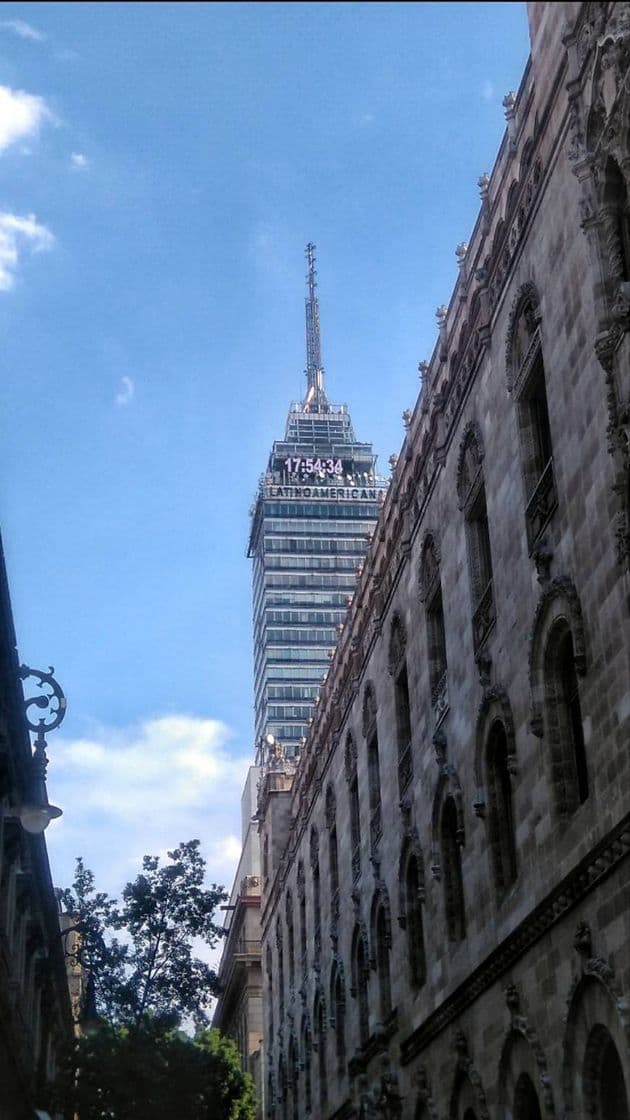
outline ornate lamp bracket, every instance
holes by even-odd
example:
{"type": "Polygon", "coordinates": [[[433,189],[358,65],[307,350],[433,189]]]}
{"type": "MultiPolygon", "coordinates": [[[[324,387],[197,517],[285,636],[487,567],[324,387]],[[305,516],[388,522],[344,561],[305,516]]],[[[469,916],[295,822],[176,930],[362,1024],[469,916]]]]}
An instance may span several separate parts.
{"type": "Polygon", "coordinates": [[[33,797],[20,808],[20,817],[24,828],[29,832],[42,833],[50,821],[62,815],[62,810],[55,806],[49,804],[46,787],[46,771],[48,763],[45,733],[55,729],[60,725],[66,713],[66,698],[54,675],[54,667],[49,667],[48,673],[22,664],[18,671],[20,680],[36,679],[42,694],[25,698],[24,707],[27,726],[36,735],[33,747],[31,788],[33,797]],[[36,719],[30,716],[30,708],[35,708],[44,713],[36,719]]]}

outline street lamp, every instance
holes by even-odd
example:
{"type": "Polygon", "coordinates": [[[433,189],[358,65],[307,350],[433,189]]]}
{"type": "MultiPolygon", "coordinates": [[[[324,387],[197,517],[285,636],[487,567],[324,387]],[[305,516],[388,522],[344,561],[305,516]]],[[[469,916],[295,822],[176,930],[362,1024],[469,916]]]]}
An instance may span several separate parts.
{"type": "Polygon", "coordinates": [[[30,792],[32,796],[17,811],[24,829],[29,833],[40,834],[47,828],[50,821],[63,815],[61,809],[49,803],[46,785],[46,769],[49,762],[45,752],[47,744],[44,732],[58,728],[64,717],[66,710],[66,699],[60,687],[53,676],[54,668],[50,666],[48,673],[21,664],[18,677],[23,681],[31,677],[37,680],[41,689],[47,688],[51,691],[25,700],[26,721],[30,730],[36,732],[31,763],[30,792]],[[29,718],[29,709],[33,706],[41,710],[46,709],[45,715],[34,722],[29,718]]]}

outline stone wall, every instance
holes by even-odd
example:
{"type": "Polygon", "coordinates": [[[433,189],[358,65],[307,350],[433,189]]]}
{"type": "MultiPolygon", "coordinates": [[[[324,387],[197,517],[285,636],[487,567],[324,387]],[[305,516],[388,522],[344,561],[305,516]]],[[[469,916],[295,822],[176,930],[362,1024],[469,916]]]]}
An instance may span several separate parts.
{"type": "MultiPolygon", "coordinates": [[[[480,179],[481,211],[468,245],[457,247],[461,273],[449,305],[437,310],[439,339],[430,361],[421,364],[422,392],[412,413],[389,491],[291,789],[287,844],[272,849],[262,897],[267,1115],[275,1116],[521,1116],[591,1111],[603,1117],[626,1115],[630,1091],[627,1000],[630,987],[630,773],[629,483],[630,133],[630,5],[532,4],[532,56],[517,95],[505,97],[507,129],[492,175],[480,179]],[[361,838],[351,814],[355,773],[361,838]]],[[[263,782],[260,804],[262,835],[277,835],[263,782]]]]}

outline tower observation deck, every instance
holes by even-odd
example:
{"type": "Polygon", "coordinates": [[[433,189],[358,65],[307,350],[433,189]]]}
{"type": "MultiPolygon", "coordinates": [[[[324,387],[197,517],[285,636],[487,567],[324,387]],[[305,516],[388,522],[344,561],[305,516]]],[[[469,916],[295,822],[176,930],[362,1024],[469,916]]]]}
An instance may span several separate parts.
{"type": "Polygon", "coordinates": [[[388,483],[376,475],[376,459],[371,444],[356,439],[347,405],[331,405],[325,393],[313,244],[306,246],[308,264],[306,310],[307,387],[304,400],[290,405],[284,438],[275,442],[253,506],[248,554],[253,560],[253,627],[254,649],[255,735],[256,748],[269,733],[284,746],[285,757],[297,756],[318,690],[329,663],[329,651],[337,644],[337,626],[345,617],[348,597],[352,592],[388,483]]]}

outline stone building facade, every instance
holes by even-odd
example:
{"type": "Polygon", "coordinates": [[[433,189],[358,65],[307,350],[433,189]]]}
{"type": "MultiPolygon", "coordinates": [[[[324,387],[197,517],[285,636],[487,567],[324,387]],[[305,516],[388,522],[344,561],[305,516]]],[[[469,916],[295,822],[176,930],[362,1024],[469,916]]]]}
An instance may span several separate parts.
{"type": "Polygon", "coordinates": [[[404,442],[295,774],[270,766],[262,775],[258,805],[262,847],[269,852],[261,891],[265,1108],[272,1117],[400,1117],[404,1120],[583,1117],[621,1120],[629,1115],[630,1091],[630,4],[534,3],[528,5],[532,50],[519,92],[505,97],[507,128],[493,172],[480,178],[481,210],[468,244],[457,247],[460,274],[448,307],[438,309],[439,336],[431,360],[421,364],[422,388],[415,409],[406,414],[404,442]]]}
{"type": "Polygon", "coordinates": [[[260,1048],[263,1031],[262,1020],[262,980],[260,958],[260,852],[255,819],[260,768],[253,766],[249,768],[241,801],[242,835],[242,850],[227,908],[224,925],[225,937],[218,975],[220,991],[213,1016],[213,1026],[233,1038],[238,1048],[243,1067],[251,1074],[261,1097],[260,1060],[260,1048]]]}
{"type": "Polygon", "coordinates": [[[44,836],[25,831],[20,814],[38,792],[27,724],[5,568],[0,547],[0,1120],[31,1120],[54,1113],[51,1096],[63,1053],[73,1039],[73,1023],[58,899],[52,883],[44,836]]]}

